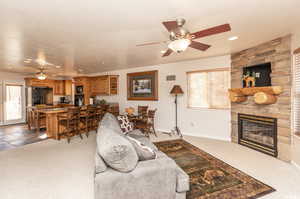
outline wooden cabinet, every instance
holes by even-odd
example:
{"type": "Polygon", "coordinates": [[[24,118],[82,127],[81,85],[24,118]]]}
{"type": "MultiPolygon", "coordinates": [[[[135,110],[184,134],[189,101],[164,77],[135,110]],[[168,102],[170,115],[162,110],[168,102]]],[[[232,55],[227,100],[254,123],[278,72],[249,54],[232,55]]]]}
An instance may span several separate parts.
{"type": "Polygon", "coordinates": [[[90,82],[91,90],[91,94],[92,96],[99,95],[117,95],[118,93],[118,76],[116,75],[104,75],[106,76],[101,76],[91,77],[90,82]]]}
{"type": "Polygon", "coordinates": [[[90,85],[91,83],[91,91],[92,95],[108,95],[109,90],[108,83],[109,79],[108,76],[99,76],[95,77],[92,77],[91,80],[90,85]]]}
{"type": "Polygon", "coordinates": [[[72,80],[64,80],[65,91],[65,95],[67,95],[71,96],[72,94],[72,80]]]}
{"type": "Polygon", "coordinates": [[[54,95],[64,95],[65,93],[65,85],[64,80],[54,80],[54,90],[53,88],[54,95]]]}
{"type": "Polygon", "coordinates": [[[91,88],[90,87],[91,77],[87,77],[84,76],[80,77],[74,77],[75,91],[75,95],[76,93],[76,87],[78,86],[82,86],[83,88],[84,102],[83,100],[84,105],[88,105],[89,103],[89,99],[91,96],[91,91],[90,93],[91,88]]]}
{"type": "Polygon", "coordinates": [[[74,77],[74,81],[75,85],[86,85],[88,83],[89,79],[89,77],[81,76],[79,77],[74,77]]]}
{"type": "Polygon", "coordinates": [[[53,88],[53,94],[56,95],[72,95],[72,80],[54,80],[48,79],[44,80],[40,80],[36,78],[25,78],[26,86],[31,87],[46,87],[53,88]]]}
{"type": "Polygon", "coordinates": [[[110,76],[109,80],[110,82],[109,81],[110,91],[110,95],[117,95],[118,93],[119,76],[113,75],[115,76],[110,76]]]}
{"type": "Polygon", "coordinates": [[[25,78],[26,86],[31,87],[45,87],[54,88],[54,80],[47,79],[45,80],[40,80],[36,78],[25,78]]]}

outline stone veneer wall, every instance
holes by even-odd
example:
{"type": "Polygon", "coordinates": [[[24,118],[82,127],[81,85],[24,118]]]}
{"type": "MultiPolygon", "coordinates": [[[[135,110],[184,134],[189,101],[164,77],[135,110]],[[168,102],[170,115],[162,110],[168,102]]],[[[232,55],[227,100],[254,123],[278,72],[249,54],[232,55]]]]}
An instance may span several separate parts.
{"type": "Polygon", "coordinates": [[[278,118],[278,132],[277,130],[278,138],[278,158],[289,162],[291,158],[291,95],[292,77],[291,48],[291,36],[287,36],[285,37],[279,38],[252,48],[235,53],[231,55],[232,62],[231,67],[231,88],[242,88],[242,71],[243,67],[255,65],[268,62],[271,62],[272,73],[271,76],[273,86],[283,86],[284,91],[278,98],[277,103],[270,105],[259,105],[255,104],[252,96],[249,96],[247,101],[242,103],[231,103],[231,119],[232,129],[231,138],[233,142],[238,142],[238,136],[237,113],[251,114],[255,115],[278,118]]]}

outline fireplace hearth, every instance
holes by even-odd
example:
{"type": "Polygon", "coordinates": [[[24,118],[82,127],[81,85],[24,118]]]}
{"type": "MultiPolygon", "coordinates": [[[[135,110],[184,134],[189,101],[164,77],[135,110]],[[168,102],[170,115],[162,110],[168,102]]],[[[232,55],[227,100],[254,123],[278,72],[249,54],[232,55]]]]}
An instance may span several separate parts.
{"type": "Polygon", "coordinates": [[[277,119],[268,117],[258,116],[254,115],[242,114],[238,113],[238,143],[240,144],[275,157],[277,157],[277,119]]]}

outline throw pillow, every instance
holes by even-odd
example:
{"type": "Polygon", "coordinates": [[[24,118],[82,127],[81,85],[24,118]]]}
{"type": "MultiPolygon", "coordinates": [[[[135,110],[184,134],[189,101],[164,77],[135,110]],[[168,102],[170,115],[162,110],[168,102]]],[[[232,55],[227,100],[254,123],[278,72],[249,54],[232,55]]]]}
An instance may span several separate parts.
{"type": "Polygon", "coordinates": [[[100,126],[105,126],[117,132],[118,133],[122,134],[122,131],[120,127],[119,123],[117,119],[114,115],[110,113],[106,113],[103,118],[101,122],[100,121],[100,126]]]}
{"type": "Polygon", "coordinates": [[[99,135],[97,135],[97,145],[98,151],[101,156],[107,165],[112,168],[118,171],[123,172],[128,172],[132,171],[136,167],[138,160],[138,156],[135,150],[135,149],[128,139],[124,136],[105,126],[100,126],[98,130],[99,135]]]}
{"type": "Polygon", "coordinates": [[[107,168],[106,164],[105,163],[102,158],[98,152],[96,152],[95,157],[95,172],[96,174],[104,172],[107,168]]]}
{"type": "Polygon", "coordinates": [[[140,161],[155,159],[156,158],[156,154],[154,150],[153,150],[149,147],[145,145],[136,139],[133,138],[129,136],[127,136],[128,140],[132,143],[136,151],[140,161]]]}
{"type": "Polygon", "coordinates": [[[126,134],[132,131],[133,129],[133,125],[129,120],[127,115],[119,115],[117,118],[120,124],[120,126],[124,134],[126,134]]]}

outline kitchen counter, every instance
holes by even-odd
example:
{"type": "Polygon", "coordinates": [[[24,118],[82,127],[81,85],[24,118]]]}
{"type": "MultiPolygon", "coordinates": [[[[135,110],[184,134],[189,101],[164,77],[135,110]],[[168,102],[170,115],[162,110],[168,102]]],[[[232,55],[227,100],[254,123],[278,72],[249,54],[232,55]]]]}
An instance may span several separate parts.
{"type": "Polygon", "coordinates": [[[49,114],[56,113],[62,113],[67,112],[67,108],[50,108],[46,109],[41,109],[35,110],[41,113],[49,114]]]}
{"type": "MultiPolygon", "coordinates": [[[[66,128],[64,126],[60,124],[58,118],[59,114],[65,113],[69,110],[67,109],[75,106],[73,105],[68,104],[67,106],[53,105],[31,106],[27,106],[29,118],[28,122],[31,123],[29,126],[37,129],[37,132],[39,132],[40,128],[46,128],[46,133],[48,138],[58,139],[59,132],[63,132],[66,128]],[[35,119],[38,118],[40,119],[35,119]]],[[[110,112],[116,115],[120,114],[119,113],[119,108],[118,104],[108,104],[107,110],[106,108],[105,111],[110,112]]],[[[89,106],[85,105],[80,107],[82,111],[83,110],[85,109],[89,106]]],[[[100,106],[98,105],[93,105],[96,106],[100,106]]]]}

